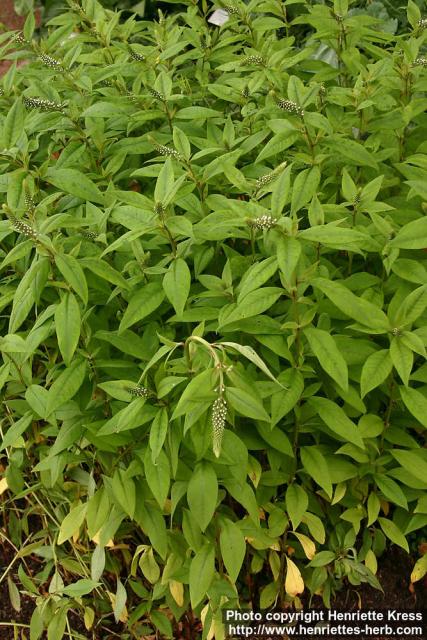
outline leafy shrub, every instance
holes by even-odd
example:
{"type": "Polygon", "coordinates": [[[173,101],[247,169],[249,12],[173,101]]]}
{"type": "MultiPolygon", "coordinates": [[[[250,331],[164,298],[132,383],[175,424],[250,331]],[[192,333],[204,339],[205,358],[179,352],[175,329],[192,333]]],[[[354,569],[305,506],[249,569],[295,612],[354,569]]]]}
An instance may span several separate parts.
{"type": "Polygon", "coordinates": [[[346,0],[324,5],[299,2],[297,18],[288,20],[288,2],[234,3],[221,29],[207,22],[207,6],[188,1],[186,11],[151,22],[124,21],[92,0],[86,0],[52,20],[47,38],[33,41],[31,15],[10,56],[30,63],[5,75],[1,99],[1,341],[3,508],[9,510],[6,532],[23,557],[32,553],[43,559],[43,569],[34,577],[20,564],[19,578],[38,605],[31,621],[35,639],[47,625],[51,639],[63,636],[69,608],[81,609],[87,628],[104,624],[110,615],[125,623],[129,638],[139,637],[151,625],[171,637],[170,611],[176,620],[203,619],[203,637],[223,637],[221,610],[239,605],[266,608],[299,601],[300,594],[320,595],[327,606],[343,583],[378,585],[375,560],[391,542],[408,550],[406,536],[427,525],[425,429],[427,425],[426,307],[427,303],[426,132],[425,21],[414,2],[408,4],[409,33],[392,35],[372,15],[350,15],[346,0]],[[308,39],[297,42],[292,34],[304,25],[308,39]],[[50,580],[48,598],[40,589],[50,580]]]}

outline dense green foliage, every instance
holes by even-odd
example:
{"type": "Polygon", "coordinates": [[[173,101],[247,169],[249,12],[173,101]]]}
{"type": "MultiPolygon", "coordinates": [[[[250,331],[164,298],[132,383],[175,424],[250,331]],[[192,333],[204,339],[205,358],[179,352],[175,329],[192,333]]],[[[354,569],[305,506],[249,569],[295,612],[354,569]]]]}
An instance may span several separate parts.
{"type": "MultiPolygon", "coordinates": [[[[52,20],[46,38],[34,40],[31,14],[20,37],[2,39],[3,55],[31,61],[19,70],[15,64],[3,79],[0,100],[1,292],[0,347],[2,505],[6,539],[16,548],[21,588],[36,598],[31,640],[37,640],[46,626],[50,640],[62,638],[69,608],[81,611],[88,629],[122,620],[124,638],[138,638],[153,627],[169,638],[173,633],[170,619],[203,619],[203,638],[222,638],[221,609],[232,606],[278,607],[305,594],[320,595],[327,606],[342,584],[368,582],[377,588],[376,559],[391,542],[408,550],[407,536],[427,525],[427,363],[427,257],[427,184],[425,20],[414,2],[408,2],[408,32],[392,33],[380,18],[350,9],[346,0],[321,5],[299,0],[234,3],[222,28],[208,23],[206,9],[188,1],[186,10],[152,22],[125,21],[93,0],[83,0],[52,20]],[[31,576],[25,561],[31,552],[44,561],[40,573],[31,576]]],[[[423,575],[426,560],[420,559],[413,579],[423,575]]],[[[18,603],[16,585],[10,580],[11,599],[18,603]]]]}

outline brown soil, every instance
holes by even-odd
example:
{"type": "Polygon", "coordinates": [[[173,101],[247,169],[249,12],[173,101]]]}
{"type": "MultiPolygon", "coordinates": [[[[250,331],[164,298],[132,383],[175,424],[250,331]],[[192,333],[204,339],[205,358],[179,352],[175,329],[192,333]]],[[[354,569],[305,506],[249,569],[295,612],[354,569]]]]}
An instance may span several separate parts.
{"type": "MultiPolygon", "coordinates": [[[[398,548],[394,547],[388,553],[382,557],[379,562],[378,578],[384,589],[383,593],[367,585],[356,587],[350,586],[338,593],[332,608],[347,611],[352,611],[360,608],[374,611],[384,609],[427,610],[427,585],[425,580],[413,586],[410,585],[409,578],[414,562],[409,556],[398,548]]],[[[10,604],[6,579],[0,585],[0,640],[11,640],[28,638],[28,626],[34,607],[34,602],[31,598],[21,594],[21,608],[18,613],[10,604]],[[22,626],[17,628],[25,634],[14,635],[13,626],[3,626],[1,622],[14,622],[22,626]]],[[[106,626],[95,634],[85,629],[82,618],[76,613],[70,612],[69,617],[70,625],[79,638],[87,638],[91,640],[114,640],[121,637],[120,625],[112,625],[110,634],[106,626]]],[[[0,576],[13,557],[13,553],[9,553],[5,546],[0,546],[0,576]]],[[[40,559],[30,557],[25,560],[28,567],[35,572],[40,571],[40,559]]],[[[180,625],[176,627],[175,640],[183,640],[189,636],[180,625]]],[[[19,589],[20,584],[16,571],[11,570],[11,576],[19,589]]],[[[318,597],[310,606],[315,608],[324,606],[318,597]]],[[[369,640],[389,640],[382,636],[370,636],[369,640]]],[[[200,635],[193,626],[192,640],[200,635]]],[[[359,640],[367,640],[364,636],[358,636],[359,640]]],[[[145,635],[142,640],[148,640],[145,635]]]]}
{"type": "MultiPolygon", "coordinates": [[[[0,27],[0,31],[4,29],[9,30],[21,30],[25,22],[26,17],[17,15],[14,9],[14,0],[0,0],[0,22],[5,27],[0,27]]],[[[11,65],[11,61],[7,60],[0,60],[0,76],[4,75],[11,65]]],[[[36,24],[40,25],[40,12],[38,9],[35,14],[36,20],[36,24]]]]}

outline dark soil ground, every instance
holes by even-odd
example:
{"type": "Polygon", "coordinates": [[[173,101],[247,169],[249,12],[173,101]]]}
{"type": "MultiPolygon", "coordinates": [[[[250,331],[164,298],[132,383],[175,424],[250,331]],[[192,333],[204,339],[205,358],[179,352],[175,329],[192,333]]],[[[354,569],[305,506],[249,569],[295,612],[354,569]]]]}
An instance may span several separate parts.
{"type": "MultiPolygon", "coordinates": [[[[410,556],[394,546],[379,562],[378,578],[384,589],[384,594],[367,585],[356,587],[350,586],[338,593],[332,608],[347,611],[355,611],[360,608],[368,610],[395,609],[415,610],[427,612],[427,589],[426,581],[422,581],[411,587],[409,578],[414,562],[410,556]]],[[[10,603],[6,579],[0,585],[0,640],[28,640],[29,636],[28,626],[34,606],[34,601],[29,597],[21,595],[21,607],[19,612],[14,609],[10,603]],[[4,623],[16,623],[18,627],[5,626],[4,623]],[[18,631],[18,635],[13,635],[18,631]]],[[[95,633],[86,630],[80,615],[70,613],[69,618],[71,628],[76,634],[76,638],[87,638],[91,640],[116,640],[122,637],[119,626],[113,625],[110,632],[106,625],[95,633]]],[[[175,640],[197,640],[202,636],[198,626],[192,630],[180,631],[181,625],[176,630],[175,640]]],[[[8,553],[5,546],[0,546],[0,576],[13,557],[13,553],[8,553]]],[[[35,572],[40,569],[39,560],[30,558],[25,559],[30,568],[33,564],[35,572]]],[[[16,571],[12,570],[10,574],[18,588],[20,583],[16,571]]],[[[369,640],[389,640],[384,636],[369,636],[369,640]]],[[[316,602],[312,602],[312,608],[323,607],[319,597],[316,602]]],[[[142,636],[140,640],[154,640],[154,636],[142,636]]],[[[359,640],[365,640],[365,636],[358,636],[359,640]]],[[[422,638],[417,635],[417,640],[422,638]]]]}
{"type": "MultiPolygon", "coordinates": [[[[25,16],[20,16],[16,14],[14,7],[14,0],[0,0],[0,23],[5,26],[0,26],[0,30],[21,30],[25,21],[25,16]]],[[[11,64],[12,61],[0,59],[0,77],[7,71],[11,64]]],[[[40,12],[36,10],[35,18],[38,25],[40,21],[40,12]]]]}

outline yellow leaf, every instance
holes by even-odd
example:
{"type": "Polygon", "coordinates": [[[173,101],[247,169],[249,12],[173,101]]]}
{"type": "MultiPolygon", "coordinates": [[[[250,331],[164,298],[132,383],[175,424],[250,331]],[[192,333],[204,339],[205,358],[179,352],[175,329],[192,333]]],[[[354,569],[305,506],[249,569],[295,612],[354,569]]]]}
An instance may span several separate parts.
{"type": "Polygon", "coordinates": [[[183,584],[179,582],[174,580],[169,580],[169,587],[171,594],[178,606],[183,606],[184,602],[184,588],[183,584]]]}
{"type": "Polygon", "coordinates": [[[364,561],[366,566],[372,573],[376,574],[377,570],[377,559],[374,553],[371,549],[369,549],[366,554],[365,561],[364,561]]]}
{"type": "Polygon", "coordinates": [[[294,532],[294,534],[298,539],[303,548],[305,554],[308,559],[312,560],[316,552],[316,548],[314,543],[309,537],[305,535],[300,533],[294,532]]]}
{"type": "Polygon", "coordinates": [[[84,612],[84,624],[86,629],[89,630],[92,628],[94,621],[95,617],[95,613],[93,609],[89,607],[85,607],[84,612]]]}
{"type": "MultiPolygon", "coordinates": [[[[100,544],[100,538],[101,528],[91,539],[91,541],[98,545],[100,544]]],[[[112,539],[110,539],[106,544],[105,546],[110,548],[113,547],[114,547],[114,543],[112,539]]]]}
{"type": "Polygon", "coordinates": [[[418,559],[412,571],[410,579],[412,584],[413,583],[420,580],[426,575],[427,571],[427,554],[422,556],[422,557],[418,559]]]}
{"type": "Polygon", "coordinates": [[[304,582],[302,578],[301,574],[298,568],[294,562],[290,558],[286,557],[287,566],[287,570],[285,582],[285,590],[288,595],[294,597],[304,591],[304,582]]]}
{"type": "Polygon", "coordinates": [[[3,477],[0,481],[0,495],[2,495],[8,488],[8,483],[6,477],[3,477]]]}

